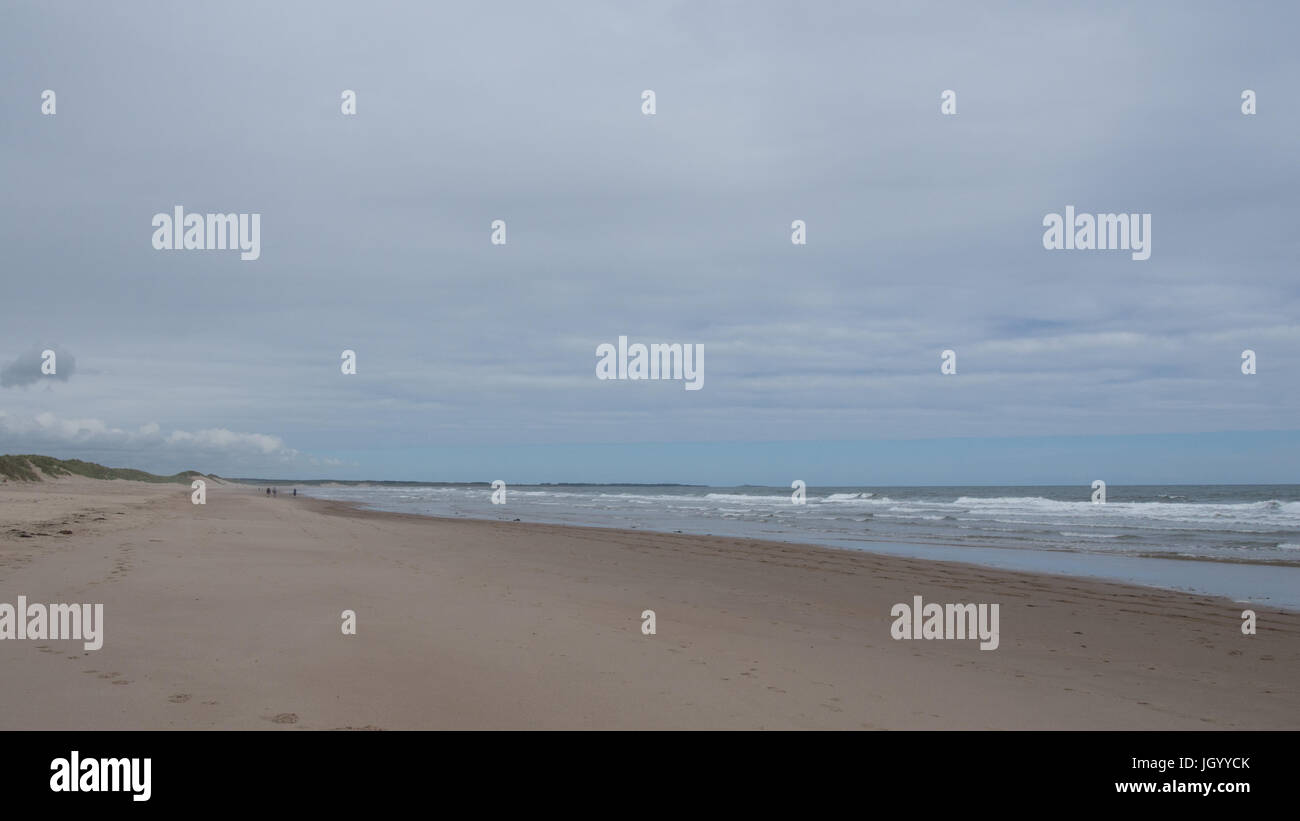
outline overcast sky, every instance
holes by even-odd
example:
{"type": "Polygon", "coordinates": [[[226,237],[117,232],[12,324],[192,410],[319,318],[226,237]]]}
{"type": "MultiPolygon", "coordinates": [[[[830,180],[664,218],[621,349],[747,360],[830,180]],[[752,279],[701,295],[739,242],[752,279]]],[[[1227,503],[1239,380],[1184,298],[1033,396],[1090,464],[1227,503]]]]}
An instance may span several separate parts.
{"type": "Polygon", "coordinates": [[[1077,454],[1114,452],[1128,480],[1297,481],[1297,436],[1257,432],[1295,430],[1300,397],[1300,166],[1296,161],[1300,75],[1296,7],[1277,3],[1004,4],[718,3],[40,3],[6,3],[0,33],[0,267],[0,452],[42,452],[169,472],[187,468],[246,476],[787,483],[791,471],[813,483],[1074,481],[1109,466],[1077,463],[1077,454]],[[261,259],[243,262],[236,251],[155,251],[151,218],[178,205],[192,212],[261,213],[261,259]],[[595,347],[618,339],[705,345],[704,389],[687,392],[680,381],[598,381],[595,347]],[[1045,251],[1042,218],[1065,210],[1152,214],[1152,255],[1144,262],[1119,251],[1045,251]],[[1168,464],[1201,447],[1193,476],[1168,464]],[[40,374],[42,350],[58,352],[59,374],[40,374]],[[942,350],[957,351],[957,375],[939,373],[942,350]],[[357,351],[357,375],[340,373],[342,350],[357,351]],[[944,89],[957,91],[957,115],[939,113],[944,89]],[[1244,348],[1258,353],[1258,374],[1240,373],[1244,348]],[[356,90],[357,115],[340,113],[342,90],[356,90]],[[489,242],[494,219],[507,221],[507,245],[489,242]],[[1001,437],[1043,437],[1023,442],[1007,462],[1001,437]],[[1241,114],[1242,90],[1256,91],[1258,114],[1241,114]],[[794,219],[807,222],[807,245],[790,243],[794,219]],[[42,90],[56,91],[57,114],[41,114],[42,90]],[[641,113],[644,89],[656,91],[656,114],[641,113]],[[954,438],[909,448],[879,441],[954,438]]]}

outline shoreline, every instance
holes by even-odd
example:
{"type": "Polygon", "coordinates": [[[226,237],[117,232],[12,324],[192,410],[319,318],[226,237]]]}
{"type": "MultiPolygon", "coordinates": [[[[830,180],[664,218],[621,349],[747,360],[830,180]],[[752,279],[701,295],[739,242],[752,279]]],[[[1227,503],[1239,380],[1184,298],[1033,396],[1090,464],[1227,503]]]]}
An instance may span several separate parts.
{"type": "MultiPolygon", "coordinates": [[[[629,533],[651,533],[758,541],[964,565],[977,568],[1056,576],[1068,579],[1092,579],[1148,589],[1156,589],[1224,599],[1240,605],[1275,607],[1300,614],[1300,563],[1270,561],[1246,562],[1220,558],[1075,552],[941,542],[859,538],[841,543],[804,541],[646,528],[622,528],[605,525],[534,521],[518,523],[562,528],[567,527],[629,533]]],[[[352,510],[451,521],[506,522],[502,519],[417,513],[372,508],[362,501],[327,499],[301,494],[299,498],[350,506],[352,510]]]]}
{"type": "Polygon", "coordinates": [[[104,603],[104,646],[95,652],[62,641],[0,640],[0,727],[11,729],[456,729],[779,728],[838,729],[1300,729],[1300,614],[1257,606],[1258,635],[1241,634],[1241,606],[1218,598],[1115,583],[784,542],[565,525],[448,518],[361,509],[349,502],[259,494],[248,485],[210,486],[206,506],[190,505],[188,488],[91,481],[0,490],[0,502],[40,498],[49,525],[65,519],[72,534],[21,540],[0,527],[0,598],[104,603]],[[975,640],[892,640],[890,608],[918,597],[937,602],[999,604],[1000,645],[985,652],[975,640]],[[355,612],[357,635],[342,635],[339,614],[355,612]],[[645,610],[656,611],[656,634],[641,632],[645,610]]]}

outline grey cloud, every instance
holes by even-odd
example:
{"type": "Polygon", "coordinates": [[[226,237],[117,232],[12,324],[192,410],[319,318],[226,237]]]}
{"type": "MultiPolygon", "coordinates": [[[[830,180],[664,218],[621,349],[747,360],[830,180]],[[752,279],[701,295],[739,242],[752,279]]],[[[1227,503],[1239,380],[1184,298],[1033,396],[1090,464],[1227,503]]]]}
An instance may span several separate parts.
{"type": "Polygon", "coordinates": [[[67,382],[76,371],[75,357],[67,350],[56,345],[44,346],[37,345],[17,357],[0,371],[0,387],[6,388],[28,386],[46,380],[54,380],[67,382]],[[54,372],[49,374],[43,370],[46,361],[50,362],[54,372]],[[55,356],[47,358],[45,351],[51,351],[55,356]]]}

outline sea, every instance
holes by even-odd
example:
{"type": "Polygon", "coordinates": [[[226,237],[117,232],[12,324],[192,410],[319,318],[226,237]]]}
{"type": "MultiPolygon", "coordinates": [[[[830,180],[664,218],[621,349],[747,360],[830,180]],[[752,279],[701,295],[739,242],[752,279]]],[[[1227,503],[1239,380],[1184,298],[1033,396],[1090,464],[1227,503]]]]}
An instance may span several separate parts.
{"type": "Polygon", "coordinates": [[[486,484],[374,484],[299,486],[299,493],[319,498],[350,501],[367,508],[433,516],[549,523],[765,539],[1028,571],[1102,578],[1231,598],[1237,601],[1300,611],[1300,485],[1188,485],[1106,486],[1104,502],[1095,502],[1090,486],[807,487],[801,504],[792,488],[761,486],[716,487],[679,485],[507,485],[504,504],[492,504],[494,490],[486,484]]]}

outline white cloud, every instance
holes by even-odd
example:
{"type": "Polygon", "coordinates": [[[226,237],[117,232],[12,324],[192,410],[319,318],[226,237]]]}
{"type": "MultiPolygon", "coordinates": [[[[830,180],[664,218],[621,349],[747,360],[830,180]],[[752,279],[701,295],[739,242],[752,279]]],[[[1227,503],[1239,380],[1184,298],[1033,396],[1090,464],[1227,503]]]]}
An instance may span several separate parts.
{"type": "Polygon", "coordinates": [[[286,451],[282,440],[275,436],[253,433],[239,433],[220,428],[201,430],[193,433],[180,430],[174,431],[165,438],[168,444],[190,445],[202,449],[212,450],[255,449],[264,454],[273,454],[286,451]]]}
{"type": "Polygon", "coordinates": [[[170,450],[180,453],[208,454],[213,453],[245,453],[294,460],[299,456],[297,451],[287,447],[279,437],[258,433],[243,433],[221,428],[212,428],[196,431],[174,430],[165,434],[157,422],[147,422],[133,431],[111,426],[102,420],[92,418],[74,419],[59,418],[49,411],[30,417],[12,416],[0,409],[0,437],[22,439],[23,449],[37,449],[43,445],[83,445],[96,448],[131,448],[141,450],[170,450]]]}

